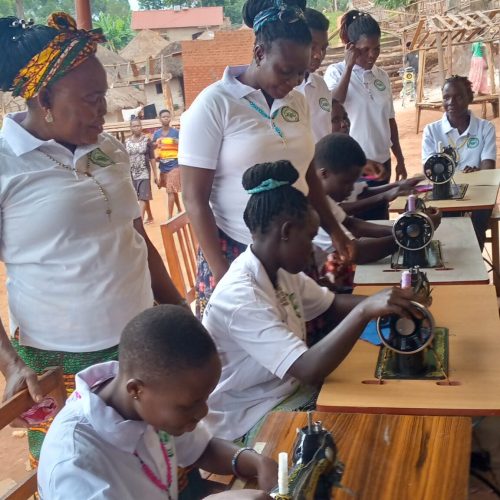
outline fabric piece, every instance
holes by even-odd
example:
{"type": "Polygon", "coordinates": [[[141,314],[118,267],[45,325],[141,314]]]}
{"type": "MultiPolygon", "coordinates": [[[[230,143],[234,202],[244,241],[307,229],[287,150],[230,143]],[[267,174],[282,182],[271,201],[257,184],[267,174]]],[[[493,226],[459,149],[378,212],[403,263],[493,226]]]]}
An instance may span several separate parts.
{"type": "Polygon", "coordinates": [[[163,129],[156,130],[153,135],[153,139],[156,149],[156,157],[159,162],[159,168],[161,173],[166,173],[178,166],[179,131],[177,129],[170,127],[168,133],[165,135],[163,129]]]}
{"type": "Polygon", "coordinates": [[[153,151],[152,144],[147,136],[142,136],[138,141],[131,138],[126,139],[125,143],[125,147],[130,158],[131,174],[133,180],[151,179],[151,170],[150,159],[153,158],[153,151]]]}

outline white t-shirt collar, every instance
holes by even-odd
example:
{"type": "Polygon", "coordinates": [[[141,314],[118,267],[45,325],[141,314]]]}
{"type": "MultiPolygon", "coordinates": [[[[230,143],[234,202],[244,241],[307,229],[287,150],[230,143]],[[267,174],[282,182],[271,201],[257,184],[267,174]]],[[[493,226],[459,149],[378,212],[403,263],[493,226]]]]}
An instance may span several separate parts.
{"type": "MultiPolygon", "coordinates": [[[[470,118],[469,127],[460,135],[463,136],[470,135],[475,136],[478,132],[478,124],[479,126],[478,120],[470,110],[469,112],[470,118]]],[[[441,120],[441,124],[442,130],[445,135],[453,130],[457,130],[450,123],[445,112],[441,120]]]]}
{"type": "MultiPolygon", "coordinates": [[[[262,91],[242,83],[238,78],[250,65],[241,65],[237,66],[227,66],[222,77],[222,82],[226,89],[236,98],[241,99],[253,93],[257,93],[262,94],[262,91]]],[[[291,95],[292,91],[288,95],[281,99],[275,99],[275,103],[281,107],[290,103],[292,99],[291,95]]],[[[275,104],[273,104],[273,109],[275,108],[275,104]]]]}
{"type": "Polygon", "coordinates": [[[108,405],[97,395],[92,392],[92,387],[117,376],[119,365],[117,361],[111,361],[93,366],[78,373],[75,378],[75,390],[68,400],[68,405],[74,400],[80,400],[80,406],[83,410],[84,416],[95,431],[106,442],[127,453],[135,453],[139,442],[149,426],[142,421],[125,420],[118,412],[108,405]]]}
{"type": "MultiPolygon", "coordinates": [[[[24,111],[11,114],[5,116],[2,128],[0,134],[6,141],[16,156],[20,156],[38,149],[43,146],[47,146],[59,148],[65,151],[70,151],[52,139],[47,141],[42,140],[35,137],[20,124],[28,113],[24,111]]],[[[75,160],[98,148],[99,144],[78,146],[74,154],[75,160]]]]}

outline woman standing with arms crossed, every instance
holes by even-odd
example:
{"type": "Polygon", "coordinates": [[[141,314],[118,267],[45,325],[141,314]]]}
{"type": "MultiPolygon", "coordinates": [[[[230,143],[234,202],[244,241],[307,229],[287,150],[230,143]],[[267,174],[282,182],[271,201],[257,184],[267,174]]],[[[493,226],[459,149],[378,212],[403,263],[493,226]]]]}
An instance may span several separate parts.
{"type": "Polygon", "coordinates": [[[336,248],[345,256],[349,250],[349,244],[330,211],[319,180],[310,164],[314,154],[314,143],[308,109],[304,96],[293,89],[302,82],[309,65],[311,46],[311,35],[303,14],[305,0],[290,0],[277,3],[271,0],[248,0],[243,7],[243,18],[246,25],[253,28],[256,36],[252,62],[247,66],[227,67],[221,80],[211,85],[199,94],[189,109],[181,118],[179,160],[182,170],[183,199],[201,247],[198,259],[197,312],[200,316],[216,284],[226,272],[230,264],[252,240],[243,220],[243,212],[249,196],[242,188],[241,181],[244,171],[255,164],[285,159],[293,161],[299,172],[298,188],[308,196],[321,218],[322,225],[335,240],[336,248]]]}
{"type": "Polygon", "coordinates": [[[391,149],[396,159],[396,180],[408,178],[400,144],[398,130],[395,118],[390,80],[386,72],[375,65],[380,53],[381,30],[376,20],[368,14],[352,9],[344,15],[341,22],[340,37],[346,48],[344,61],[329,66],[324,74],[325,81],[332,92],[333,98],[344,105],[351,121],[351,135],[362,147],[370,163],[383,166],[380,184],[387,184],[391,176],[391,149]]]}
{"type": "MultiPolygon", "coordinates": [[[[39,404],[42,395],[35,376],[51,365],[63,366],[68,393],[74,388],[74,374],[96,363],[117,359],[120,332],[131,318],[152,305],[154,300],[163,303],[178,303],[182,300],[169,278],[160,256],[145,233],[130,176],[130,164],[124,147],[112,136],[102,133],[106,108],[107,83],[105,70],[95,56],[97,43],[105,41],[101,31],[76,30],[75,21],[65,13],[53,13],[47,26],[27,24],[14,17],[0,19],[0,89],[27,100],[27,111],[5,116],[0,136],[0,258],[6,265],[10,320],[10,336],[0,324],[0,369],[6,380],[5,401],[27,384],[32,399],[39,404]]],[[[36,464],[47,425],[41,425],[27,433],[32,463],[36,464]]]]}

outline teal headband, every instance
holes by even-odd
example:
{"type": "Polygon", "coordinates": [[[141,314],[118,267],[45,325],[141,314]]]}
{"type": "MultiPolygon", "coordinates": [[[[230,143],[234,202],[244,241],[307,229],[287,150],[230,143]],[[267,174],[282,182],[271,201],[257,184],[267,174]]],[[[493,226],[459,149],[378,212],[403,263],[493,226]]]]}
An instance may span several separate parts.
{"type": "Polygon", "coordinates": [[[280,21],[286,24],[290,24],[301,20],[305,22],[305,17],[303,11],[299,7],[287,4],[282,0],[275,0],[273,6],[258,13],[255,17],[253,24],[254,33],[258,33],[267,23],[271,22],[280,21]]]}
{"type": "Polygon", "coordinates": [[[247,190],[246,192],[251,195],[260,193],[272,190],[280,187],[286,185],[290,185],[289,181],[278,181],[274,179],[266,179],[259,185],[254,188],[247,190]]]}

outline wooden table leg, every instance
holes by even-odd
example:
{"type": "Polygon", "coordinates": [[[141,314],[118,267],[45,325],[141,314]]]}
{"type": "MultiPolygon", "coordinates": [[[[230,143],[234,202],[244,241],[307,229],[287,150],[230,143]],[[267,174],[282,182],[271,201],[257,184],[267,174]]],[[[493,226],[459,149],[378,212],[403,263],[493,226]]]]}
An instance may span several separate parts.
{"type": "Polygon", "coordinates": [[[500,296],[500,278],[497,273],[500,273],[500,250],[499,233],[499,229],[500,219],[496,218],[491,218],[490,221],[491,234],[492,244],[492,253],[493,275],[493,280],[496,290],[497,296],[500,296]]]}

